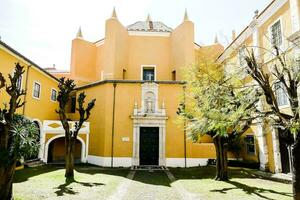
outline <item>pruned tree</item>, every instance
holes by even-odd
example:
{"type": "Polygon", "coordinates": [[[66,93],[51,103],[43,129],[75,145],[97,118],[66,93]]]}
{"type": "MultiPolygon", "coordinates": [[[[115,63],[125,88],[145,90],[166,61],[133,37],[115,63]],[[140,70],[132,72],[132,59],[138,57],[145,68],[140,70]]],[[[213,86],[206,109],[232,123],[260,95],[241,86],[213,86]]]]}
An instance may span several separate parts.
{"type": "Polygon", "coordinates": [[[69,179],[74,179],[74,157],[75,143],[77,139],[78,134],[84,122],[87,121],[95,104],[96,99],[91,100],[85,108],[84,105],[86,96],[84,92],[80,93],[77,100],[78,106],[77,110],[79,114],[79,120],[76,122],[74,127],[70,127],[70,125],[66,113],[66,109],[71,97],[71,94],[75,92],[75,86],[74,80],[68,79],[63,78],[60,78],[58,87],[59,89],[57,100],[59,103],[59,107],[57,111],[59,115],[61,122],[65,131],[65,165],[66,169],[65,173],[65,177],[69,179]]]}
{"type": "Polygon", "coordinates": [[[253,114],[256,108],[255,104],[257,103],[259,95],[258,91],[250,87],[242,87],[242,84],[237,84],[233,81],[224,77],[222,68],[215,64],[209,64],[205,63],[194,67],[187,71],[188,77],[186,78],[187,82],[186,87],[185,103],[182,103],[178,111],[178,113],[187,120],[187,131],[190,132],[190,136],[192,140],[197,142],[201,136],[208,135],[212,137],[216,153],[216,180],[224,181],[228,180],[227,163],[227,159],[228,141],[229,143],[228,137],[233,135],[240,136],[249,128],[253,119],[254,119],[253,114]]]}
{"type": "Polygon", "coordinates": [[[262,113],[271,121],[273,126],[280,127],[285,130],[283,134],[294,134],[294,140],[292,145],[293,181],[293,192],[295,200],[300,200],[300,135],[299,98],[298,93],[300,77],[300,64],[298,60],[289,59],[288,54],[280,52],[279,48],[274,47],[275,50],[273,55],[274,61],[267,66],[264,62],[259,62],[255,55],[253,50],[249,52],[248,56],[244,57],[247,63],[247,71],[257,84],[262,90],[265,98],[265,101],[269,108],[259,111],[262,113]],[[277,88],[273,86],[275,83],[279,83],[288,98],[290,108],[290,112],[285,112],[280,109],[277,98],[277,88]]]}
{"type": "MultiPolygon", "coordinates": [[[[8,94],[9,104],[4,104],[3,108],[0,107],[0,178],[0,199],[12,199],[12,186],[13,178],[15,171],[16,164],[19,159],[24,156],[30,156],[34,154],[38,151],[38,145],[36,142],[38,136],[38,132],[33,123],[27,119],[22,116],[15,114],[17,109],[22,107],[26,103],[22,100],[22,96],[26,94],[25,90],[21,90],[18,85],[18,82],[24,72],[24,67],[17,63],[16,62],[15,69],[13,75],[8,75],[9,79],[9,83],[7,84],[3,74],[0,73],[0,90],[5,88],[6,93],[8,94]]],[[[3,98],[3,93],[0,91],[0,97],[3,98]]]]}

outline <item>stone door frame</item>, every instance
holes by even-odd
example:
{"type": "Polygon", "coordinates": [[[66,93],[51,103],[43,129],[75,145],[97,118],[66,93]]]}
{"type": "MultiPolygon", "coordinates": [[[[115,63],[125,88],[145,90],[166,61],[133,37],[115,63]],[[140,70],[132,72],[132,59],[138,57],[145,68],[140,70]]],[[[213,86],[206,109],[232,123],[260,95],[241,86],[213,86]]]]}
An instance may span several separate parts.
{"type": "Polygon", "coordinates": [[[140,128],[143,127],[158,127],[159,129],[159,166],[165,166],[166,164],[166,117],[133,117],[133,145],[132,162],[132,166],[139,166],[140,164],[140,153],[139,155],[140,147],[140,128]]]}

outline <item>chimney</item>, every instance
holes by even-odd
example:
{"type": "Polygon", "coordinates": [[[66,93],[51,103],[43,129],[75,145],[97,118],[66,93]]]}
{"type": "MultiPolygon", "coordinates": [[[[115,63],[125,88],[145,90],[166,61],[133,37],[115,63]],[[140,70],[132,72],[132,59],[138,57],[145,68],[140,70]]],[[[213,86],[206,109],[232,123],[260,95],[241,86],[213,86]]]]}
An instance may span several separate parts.
{"type": "Polygon", "coordinates": [[[236,38],[236,34],[235,30],[232,30],[232,40],[233,42],[236,38]]]}
{"type": "Polygon", "coordinates": [[[149,26],[149,30],[153,30],[153,22],[149,13],[146,20],[147,21],[149,26]]]}

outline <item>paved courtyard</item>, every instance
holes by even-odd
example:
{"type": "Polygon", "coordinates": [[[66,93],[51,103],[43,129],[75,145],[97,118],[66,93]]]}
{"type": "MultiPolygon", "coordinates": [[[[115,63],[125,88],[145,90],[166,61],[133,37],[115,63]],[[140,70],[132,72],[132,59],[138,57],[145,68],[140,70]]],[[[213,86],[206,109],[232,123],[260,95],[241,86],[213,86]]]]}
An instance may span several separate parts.
{"type": "Polygon", "coordinates": [[[78,166],[76,170],[74,182],[65,182],[64,177],[64,169],[59,166],[41,166],[43,167],[29,168],[23,170],[17,171],[14,183],[14,192],[15,198],[21,200],[44,199],[104,199],[117,200],[121,199],[128,200],[143,199],[147,200],[158,199],[170,199],[174,200],[187,199],[209,199],[228,199],[232,200],[237,199],[271,199],[292,199],[292,188],[290,184],[276,182],[269,180],[265,180],[251,173],[251,170],[231,169],[230,174],[231,179],[227,182],[218,182],[213,180],[214,172],[214,167],[201,167],[185,169],[175,168],[167,170],[138,170],[136,171],[123,168],[118,169],[102,168],[91,166],[78,166]]]}

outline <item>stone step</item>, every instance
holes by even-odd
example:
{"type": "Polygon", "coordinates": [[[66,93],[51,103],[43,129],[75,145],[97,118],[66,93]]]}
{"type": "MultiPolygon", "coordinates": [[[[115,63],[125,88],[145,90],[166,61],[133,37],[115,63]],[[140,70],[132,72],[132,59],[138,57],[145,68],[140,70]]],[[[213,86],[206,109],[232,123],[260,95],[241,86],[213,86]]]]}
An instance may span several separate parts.
{"type": "Polygon", "coordinates": [[[39,159],[32,159],[34,160],[29,160],[25,161],[24,166],[29,167],[35,167],[44,165],[45,163],[39,159]]]}

